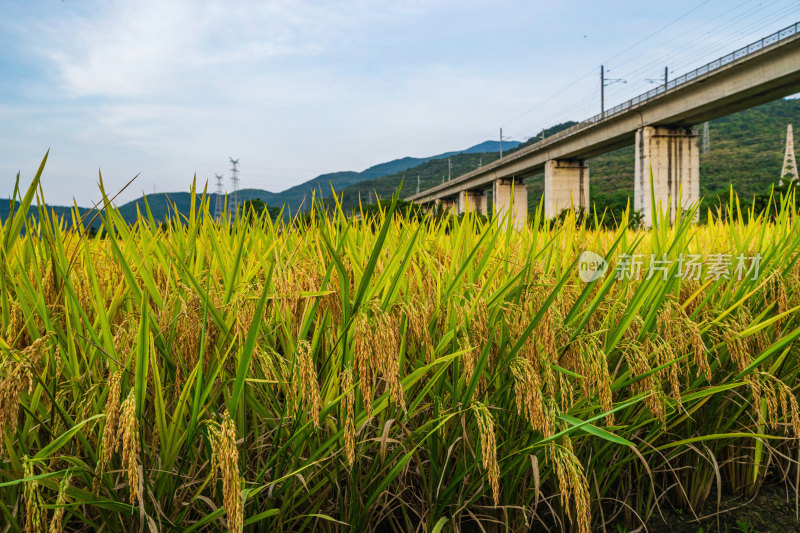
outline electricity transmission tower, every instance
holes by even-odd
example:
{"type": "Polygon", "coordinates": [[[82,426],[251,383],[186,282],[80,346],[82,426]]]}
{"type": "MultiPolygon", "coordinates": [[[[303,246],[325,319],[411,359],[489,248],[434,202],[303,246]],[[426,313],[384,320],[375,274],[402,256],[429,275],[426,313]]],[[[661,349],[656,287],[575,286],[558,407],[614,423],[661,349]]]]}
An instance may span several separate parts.
{"type": "Polygon", "coordinates": [[[232,199],[233,211],[234,213],[238,212],[239,203],[238,190],[239,179],[238,176],[238,169],[239,159],[234,160],[231,156],[229,160],[232,165],[231,171],[232,173],[231,181],[232,183],[232,199]]]}
{"type": "Polygon", "coordinates": [[[221,222],[223,214],[224,208],[224,194],[223,181],[224,177],[219,174],[214,174],[217,181],[216,189],[215,212],[214,217],[217,222],[221,222]]]}
{"type": "Polygon", "coordinates": [[[798,179],[798,170],[794,150],[792,125],[788,123],[787,130],[787,134],[784,159],[783,165],[780,176],[779,185],[782,186],[784,177],[787,177],[789,182],[796,182],[798,179]]]}
{"type": "Polygon", "coordinates": [[[710,148],[709,122],[705,122],[703,126],[702,142],[701,151],[703,153],[707,153],[710,148]]]}

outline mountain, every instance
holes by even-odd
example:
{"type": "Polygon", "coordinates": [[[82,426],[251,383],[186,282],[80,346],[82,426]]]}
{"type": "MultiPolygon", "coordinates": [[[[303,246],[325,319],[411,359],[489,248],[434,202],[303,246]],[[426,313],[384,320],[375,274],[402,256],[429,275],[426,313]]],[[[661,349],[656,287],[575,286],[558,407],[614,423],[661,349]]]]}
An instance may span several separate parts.
{"type": "MultiPolygon", "coordinates": [[[[422,158],[406,157],[375,165],[361,172],[345,171],[323,174],[301,184],[277,193],[258,189],[243,189],[239,191],[240,202],[256,198],[271,206],[276,207],[285,206],[285,215],[293,214],[310,206],[312,194],[319,199],[330,196],[332,187],[337,193],[346,188],[355,186],[362,182],[374,180],[384,176],[394,175],[433,161],[438,161],[447,167],[446,158],[457,157],[461,154],[474,154],[487,151],[487,162],[492,157],[491,152],[499,152],[499,141],[486,141],[460,151],[455,151],[422,158]]],[[[138,212],[145,213],[147,205],[156,221],[163,220],[177,208],[177,212],[185,214],[189,212],[191,203],[191,195],[187,192],[175,192],[171,193],[157,193],[117,206],[126,221],[132,222],[136,220],[138,212]]],[[[60,217],[71,220],[71,208],[62,206],[47,206],[60,217]]],[[[5,220],[9,212],[9,203],[0,201],[0,220],[5,220]]],[[[503,146],[504,150],[512,149],[521,143],[514,141],[504,141],[503,146]]],[[[209,205],[212,210],[215,205],[216,195],[211,193],[209,205]]],[[[454,170],[458,172],[458,166],[454,164],[454,170]]],[[[89,209],[82,209],[81,213],[85,213],[89,209]]],[[[99,221],[92,226],[99,227],[99,221]]],[[[35,210],[30,213],[36,215],[35,210]]]]}
{"type": "MultiPolygon", "coordinates": [[[[449,176],[453,178],[499,159],[499,141],[487,141],[460,152],[452,153],[433,158],[418,165],[393,174],[370,180],[365,180],[342,189],[338,194],[344,210],[348,211],[358,208],[359,202],[368,203],[375,201],[375,195],[382,200],[391,197],[402,182],[401,198],[404,198],[416,192],[419,183],[419,190],[423,190],[445,182],[449,176]]],[[[504,154],[511,153],[533,141],[523,143],[512,141],[503,143],[504,154]]],[[[571,126],[575,122],[566,122],[544,130],[544,136],[551,135],[571,126]]],[[[332,198],[328,195],[327,201],[332,203],[332,198]]]]}
{"type": "MultiPolygon", "coordinates": [[[[709,123],[709,149],[700,155],[700,183],[704,206],[715,206],[722,198],[726,201],[730,184],[743,202],[750,202],[754,196],[767,193],[771,185],[778,180],[783,160],[787,123],[800,124],[800,99],[782,99],[717,119],[709,123]]],[[[633,203],[634,169],[634,147],[630,146],[586,161],[590,170],[590,200],[600,213],[607,207],[616,212],[623,210],[629,200],[633,203]]],[[[430,161],[395,174],[351,185],[343,189],[340,194],[345,210],[357,208],[359,200],[366,202],[375,193],[381,198],[389,198],[402,184],[401,199],[416,192],[418,175],[421,191],[443,182],[447,174],[447,163],[442,161],[430,161]]],[[[497,159],[497,154],[479,156],[475,154],[463,153],[451,158],[454,177],[497,159]]],[[[543,173],[526,180],[528,193],[529,211],[535,211],[543,193],[543,173]]],[[[545,137],[571,126],[576,122],[567,122],[544,130],[545,137]]],[[[542,136],[541,132],[516,149],[532,144],[542,136]]],[[[704,207],[700,216],[707,215],[704,207]]]]}
{"type": "MultiPolygon", "coordinates": [[[[742,202],[750,202],[755,195],[763,195],[778,178],[783,159],[787,123],[800,124],[800,99],[782,99],[709,122],[710,146],[700,157],[701,194],[705,206],[712,206],[725,199],[731,183],[742,202]]],[[[308,206],[313,191],[317,198],[331,198],[331,185],[339,196],[346,212],[357,208],[359,203],[389,198],[402,185],[401,197],[405,198],[420,189],[424,190],[464,173],[496,160],[499,155],[499,141],[487,141],[463,150],[422,158],[407,157],[376,165],[361,172],[347,171],[324,174],[297,186],[277,193],[255,189],[239,190],[240,200],[257,199],[272,207],[284,205],[293,213],[308,206]]],[[[633,196],[634,148],[630,146],[589,160],[590,176],[590,201],[599,212],[608,207],[615,212],[621,211],[633,196]]],[[[191,200],[189,192],[150,194],[146,199],[156,220],[163,220],[175,205],[180,213],[188,213],[191,200]]],[[[504,153],[510,153],[538,140],[571,126],[575,122],[566,122],[547,129],[524,143],[503,142],[504,153]]],[[[530,211],[535,210],[543,193],[543,180],[540,174],[526,180],[530,211]]],[[[137,208],[144,213],[144,197],[118,207],[127,221],[136,220],[137,208]]],[[[70,217],[70,207],[49,206],[60,216],[70,217]]],[[[8,202],[0,201],[0,219],[6,219],[9,209],[8,202]]],[[[216,198],[212,193],[210,205],[213,210],[216,198]]]]}
{"type": "MultiPolygon", "coordinates": [[[[361,172],[346,171],[324,174],[298,185],[277,193],[249,189],[241,192],[242,195],[247,194],[249,198],[258,198],[271,206],[285,206],[288,212],[295,213],[300,209],[307,209],[310,204],[312,193],[319,199],[329,197],[333,188],[338,193],[343,189],[350,187],[357,187],[359,183],[401,173],[417,167],[431,161],[442,160],[462,154],[474,154],[484,152],[499,152],[500,146],[499,141],[486,141],[463,150],[450,152],[424,158],[406,157],[373,166],[361,172]]],[[[503,146],[505,151],[521,144],[516,141],[506,141],[503,146]]]]}

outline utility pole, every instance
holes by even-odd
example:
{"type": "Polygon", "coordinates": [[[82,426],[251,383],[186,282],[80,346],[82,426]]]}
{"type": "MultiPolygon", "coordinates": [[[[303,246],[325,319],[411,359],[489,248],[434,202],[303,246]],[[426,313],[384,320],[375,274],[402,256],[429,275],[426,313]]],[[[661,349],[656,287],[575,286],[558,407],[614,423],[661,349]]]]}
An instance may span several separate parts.
{"type": "Polygon", "coordinates": [[[452,158],[448,157],[448,181],[452,180],[451,179],[451,174],[452,166],[451,159],[452,158]]]}
{"type": "Polygon", "coordinates": [[[606,78],[605,75],[604,65],[600,65],[600,85],[601,93],[600,91],[601,99],[601,115],[605,115],[604,98],[604,93],[605,87],[614,83],[627,83],[627,81],[623,79],[619,78],[606,78]]]}
{"type": "Polygon", "coordinates": [[[666,91],[668,83],[668,67],[664,67],[664,74],[663,79],[655,79],[647,78],[644,80],[650,83],[657,83],[660,85],[663,83],[664,90],[666,91]]]}
{"type": "Polygon", "coordinates": [[[223,181],[224,177],[219,174],[214,174],[217,181],[216,189],[215,212],[214,216],[215,220],[219,223],[222,219],[224,208],[224,194],[223,181]]]}
{"type": "Polygon", "coordinates": [[[231,156],[229,159],[232,165],[231,172],[232,170],[232,176],[231,180],[232,184],[232,195],[233,211],[235,214],[238,210],[239,205],[238,188],[239,181],[238,174],[238,169],[239,159],[234,160],[231,156]]]}
{"type": "MultiPolygon", "coordinates": [[[[500,130],[500,158],[504,157],[503,156],[503,140],[506,139],[503,135],[503,131],[501,127],[500,130]]],[[[509,139],[510,139],[510,137],[506,138],[509,139]]]]}
{"type": "Polygon", "coordinates": [[[482,157],[479,157],[479,168],[482,167],[482,157]]]}
{"type": "Polygon", "coordinates": [[[500,128],[500,153],[499,157],[502,158],[503,156],[503,148],[502,144],[503,140],[502,128],[500,128]]]}
{"type": "Polygon", "coordinates": [[[705,122],[703,126],[702,144],[702,148],[701,153],[707,153],[710,148],[709,122],[705,122]]]}
{"type": "Polygon", "coordinates": [[[797,165],[794,152],[792,124],[788,124],[784,160],[779,182],[779,186],[783,186],[783,178],[788,176],[788,183],[797,182],[799,178],[797,165]]]}

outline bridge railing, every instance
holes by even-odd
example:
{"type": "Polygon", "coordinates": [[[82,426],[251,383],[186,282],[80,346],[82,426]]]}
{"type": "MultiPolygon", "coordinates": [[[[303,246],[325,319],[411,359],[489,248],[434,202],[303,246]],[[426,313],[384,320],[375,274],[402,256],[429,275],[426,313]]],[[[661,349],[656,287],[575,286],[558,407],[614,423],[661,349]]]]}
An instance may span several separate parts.
{"type": "MultiPolygon", "coordinates": [[[[778,43],[783,40],[800,33],[800,22],[798,22],[704,65],[694,70],[669,81],[666,85],[662,85],[594,116],[546,138],[539,141],[533,145],[567,136],[588,126],[606,119],[659,96],[670,90],[682,85],[721,67],[727,65],[748,55],[778,43]]],[[[513,157],[513,153],[507,157],[513,157]]]]}
{"type": "MultiPolygon", "coordinates": [[[[591,125],[614,116],[631,108],[660,96],[671,90],[719,68],[727,65],[748,55],[774,45],[788,38],[800,33],[800,22],[798,22],[704,65],[694,70],[669,81],[665,84],[646,92],[603,112],[552,135],[538,141],[527,148],[532,148],[540,144],[547,143],[568,136],[591,125]]],[[[492,165],[509,162],[525,155],[529,150],[514,152],[492,163],[492,165]]],[[[437,189],[442,186],[433,186],[432,191],[437,189]]]]}

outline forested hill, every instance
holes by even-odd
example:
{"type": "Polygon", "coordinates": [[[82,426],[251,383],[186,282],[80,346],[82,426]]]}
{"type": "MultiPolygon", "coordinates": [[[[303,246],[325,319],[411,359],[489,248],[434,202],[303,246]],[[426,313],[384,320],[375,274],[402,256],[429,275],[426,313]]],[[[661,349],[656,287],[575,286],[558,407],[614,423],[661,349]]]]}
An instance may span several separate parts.
{"type": "MultiPolygon", "coordinates": [[[[783,160],[787,124],[793,123],[800,128],[800,99],[782,99],[712,121],[709,126],[709,149],[700,155],[701,194],[708,206],[716,203],[718,195],[727,195],[730,183],[743,201],[748,201],[756,195],[767,193],[772,183],[778,179],[783,160]]],[[[634,147],[630,146],[589,160],[590,176],[590,200],[600,212],[607,206],[618,210],[624,207],[629,197],[632,201],[634,178],[634,147]]],[[[447,176],[447,160],[430,161],[386,177],[362,182],[343,189],[341,195],[345,209],[353,209],[358,205],[359,197],[365,203],[373,190],[381,198],[389,198],[402,182],[401,197],[405,198],[416,191],[418,175],[421,190],[437,185],[447,176]]],[[[461,154],[451,158],[454,177],[496,159],[498,154],[461,154]]],[[[529,207],[534,210],[543,192],[543,174],[528,179],[529,207]]],[[[573,124],[569,122],[546,130],[545,137],[573,124]]]]}
{"type": "MultiPolygon", "coordinates": [[[[498,152],[500,148],[499,141],[486,141],[465,149],[422,158],[406,157],[375,165],[361,172],[345,171],[324,174],[278,193],[257,189],[244,189],[239,191],[240,201],[259,200],[272,207],[285,208],[285,214],[295,213],[310,206],[312,195],[321,198],[329,196],[332,189],[338,192],[347,187],[352,186],[362,181],[369,181],[387,175],[394,175],[428,162],[439,161],[447,166],[447,158],[457,157],[461,154],[478,154],[476,161],[482,156],[491,157],[491,152],[498,152]]],[[[118,206],[121,213],[128,222],[135,222],[138,212],[146,213],[148,206],[155,220],[162,221],[174,213],[188,214],[191,203],[191,194],[186,192],[152,194],[138,199],[118,206]]],[[[55,215],[71,221],[71,208],[62,206],[47,206],[55,215]]],[[[9,203],[0,201],[0,220],[6,220],[10,207],[9,203]]],[[[512,149],[521,143],[514,141],[506,141],[503,148],[512,149]]],[[[209,206],[213,210],[216,196],[211,193],[209,206]]],[[[80,212],[85,213],[86,209],[81,208],[80,212]]],[[[36,211],[32,210],[31,214],[36,215],[36,211]]],[[[99,222],[93,225],[99,228],[99,222]]],[[[458,173],[457,167],[453,170],[458,173]]]]}
{"type": "MultiPolygon", "coordinates": [[[[700,155],[701,194],[707,205],[715,205],[720,194],[725,199],[731,183],[743,202],[749,202],[754,196],[768,193],[771,184],[777,180],[782,166],[787,123],[800,127],[800,99],[783,99],[712,121],[710,125],[710,145],[708,150],[700,155]]],[[[301,207],[308,208],[312,190],[319,197],[329,197],[332,186],[339,193],[345,211],[356,209],[359,202],[374,201],[375,195],[383,199],[389,198],[402,183],[401,198],[431,187],[446,181],[449,170],[453,178],[497,159],[497,141],[487,141],[463,151],[446,153],[428,158],[404,158],[377,165],[361,172],[342,172],[326,174],[280,193],[251,189],[240,190],[240,200],[259,199],[273,207],[287,206],[293,214],[301,207]]],[[[619,212],[632,199],[634,175],[634,147],[630,146],[589,160],[592,205],[601,212],[607,206],[619,212]]],[[[171,212],[188,213],[191,200],[189,192],[150,194],[146,200],[155,219],[162,220],[171,212]]],[[[534,211],[543,193],[543,175],[527,179],[529,208],[534,211]]],[[[145,212],[145,199],[141,198],[118,207],[127,221],[135,221],[138,211],[145,212]]],[[[545,130],[543,135],[548,136],[575,123],[567,122],[545,130]]],[[[51,207],[57,215],[70,219],[70,207],[51,207]]],[[[9,202],[0,200],[0,220],[8,216],[9,202]]],[[[504,144],[505,152],[515,150],[504,144]]],[[[214,198],[212,194],[210,204],[213,210],[214,198]]],[[[540,135],[527,142],[534,142],[540,135]]]]}

